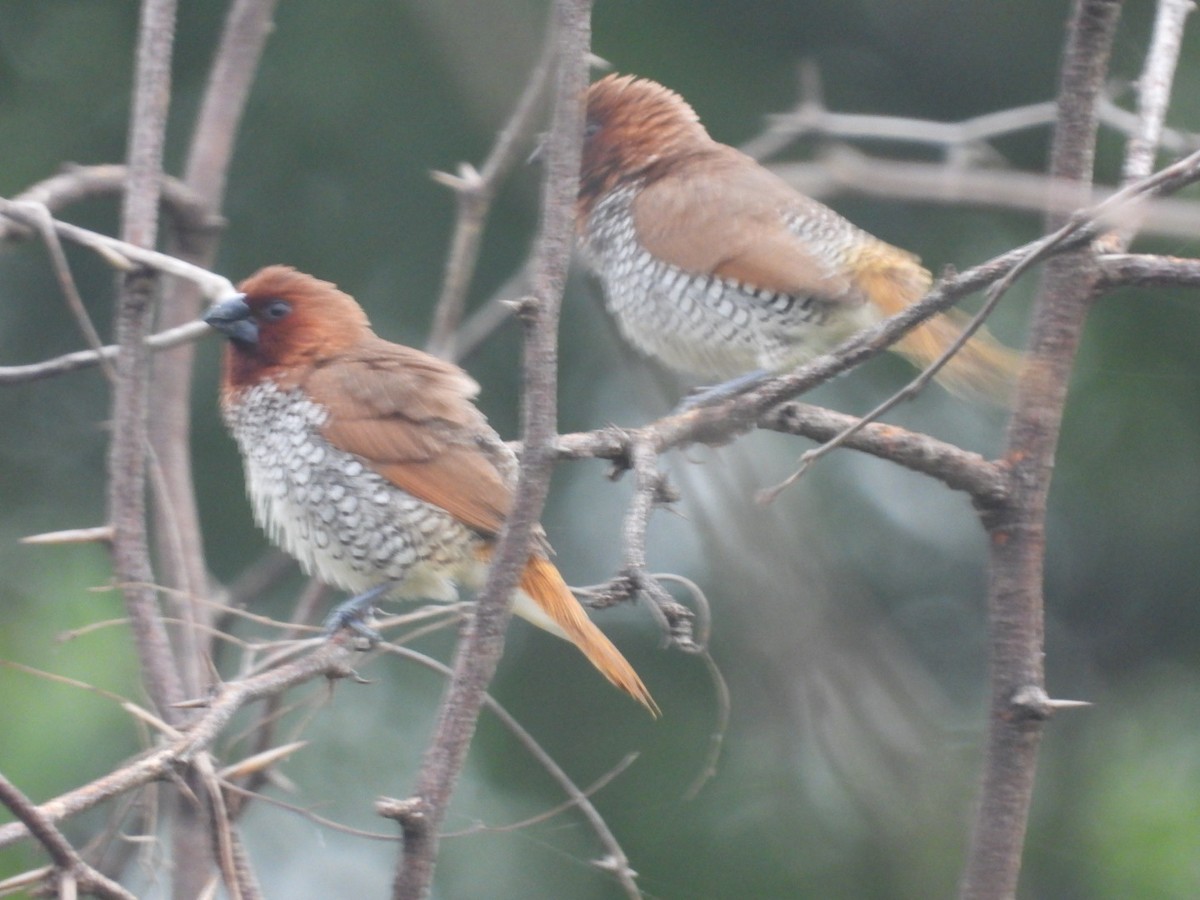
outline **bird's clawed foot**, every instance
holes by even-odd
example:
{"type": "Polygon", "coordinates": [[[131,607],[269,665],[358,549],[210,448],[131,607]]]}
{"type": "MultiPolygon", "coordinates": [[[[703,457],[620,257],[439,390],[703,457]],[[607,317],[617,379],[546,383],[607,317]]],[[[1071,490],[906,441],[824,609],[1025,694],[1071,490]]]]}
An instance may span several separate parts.
{"type": "Polygon", "coordinates": [[[674,414],[681,414],[712,405],[753,389],[773,375],[770,371],[759,369],[742,375],[716,385],[697,387],[676,406],[674,414]]]}
{"type": "Polygon", "coordinates": [[[372,646],[382,641],[382,636],[367,624],[366,620],[373,609],[375,602],[388,592],[394,585],[389,582],[384,582],[336,606],[324,620],[325,636],[332,637],[344,628],[365,639],[372,646]]]}

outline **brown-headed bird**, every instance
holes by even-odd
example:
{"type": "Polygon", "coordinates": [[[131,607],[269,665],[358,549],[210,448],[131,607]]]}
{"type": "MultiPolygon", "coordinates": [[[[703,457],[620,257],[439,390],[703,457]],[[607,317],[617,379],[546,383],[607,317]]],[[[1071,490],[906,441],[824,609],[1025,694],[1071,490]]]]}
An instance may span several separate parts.
{"type": "MultiPolygon", "coordinates": [[[[365,610],[376,596],[453,601],[459,585],[480,586],[499,532],[512,503],[517,461],[472,401],[480,386],[459,366],[375,336],[359,303],[334,285],[284,266],[268,266],[239,284],[240,293],[213,306],[204,320],[230,339],[223,362],[222,414],[242,453],[247,488],[258,524],[311,574],[327,584],[361,595],[350,603],[353,611],[365,610]]],[[[547,556],[547,547],[540,533],[514,596],[514,612],[575,645],[608,679],[657,714],[657,707],[635,670],[587,615],[547,556]]]]}
{"type": "MultiPolygon", "coordinates": [[[[625,338],[639,350],[678,371],[713,379],[735,379],[719,396],[752,384],[764,375],[790,369],[828,351],[855,332],[897,312],[924,296],[932,278],[914,255],[876,239],[825,206],[805,196],[745,154],[712,139],[684,98],[651,80],[611,74],[590,86],[586,99],[586,126],[577,209],[577,228],[583,254],[600,279],[608,307],[625,338]]],[[[1020,357],[980,331],[939,373],[948,387],[991,398],[1004,397],[1020,357]]],[[[960,334],[966,317],[954,310],[927,321],[895,346],[921,367],[935,360],[960,334]]]]}

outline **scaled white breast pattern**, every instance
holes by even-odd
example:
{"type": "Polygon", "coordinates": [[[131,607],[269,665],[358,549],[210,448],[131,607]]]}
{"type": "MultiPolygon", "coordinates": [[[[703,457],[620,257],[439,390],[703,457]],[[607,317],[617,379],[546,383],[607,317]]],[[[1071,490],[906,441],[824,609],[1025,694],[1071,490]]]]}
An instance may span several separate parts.
{"type": "MultiPolygon", "coordinates": [[[[638,242],[630,204],[639,189],[638,185],[610,192],[592,209],[584,251],[604,285],[606,303],[627,340],[640,350],[676,369],[709,378],[728,378],[757,370],[780,371],[806,362],[873,321],[873,307],[846,297],[839,311],[852,314],[830,317],[830,303],[810,296],[794,296],[707,275],[688,273],[651,256],[638,242]]],[[[826,230],[833,224],[853,233],[853,226],[830,213],[830,222],[798,218],[784,223],[797,235],[805,238],[812,229],[826,230]]],[[[854,234],[848,232],[844,240],[828,243],[838,253],[854,234]]]]}
{"type": "Polygon", "coordinates": [[[309,573],[331,585],[359,594],[388,580],[397,583],[393,596],[449,601],[457,598],[456,582],[476,586],[484,571],[475,554],[481,538],[449,514],[404,492],[365,465],[362,459],[333,446],[320,432],[329,410],[309,400],[300,390],[285,391],[269,380],[247,389],[224,412],[243,456],[247,488],[258,524],[309,573]]]}

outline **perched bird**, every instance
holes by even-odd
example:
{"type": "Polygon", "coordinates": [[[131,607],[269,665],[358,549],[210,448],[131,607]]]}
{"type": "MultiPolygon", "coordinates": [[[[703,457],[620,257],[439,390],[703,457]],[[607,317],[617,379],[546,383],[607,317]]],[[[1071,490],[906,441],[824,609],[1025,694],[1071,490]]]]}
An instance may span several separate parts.
{"type": "MultiPolygon", "coordinates": [[[[203,320],[228,337],[221,392],[221,412],[240,449],[256,520],[306,571],[328,584],[359,594],[366,605],[378,595],[446,601],[457,599],[457,585],[480,586],[500,530],[512,504],[517,460],[472,402],[480,386],[457,365],[376,337],[361,306],[336,286],[284,266],[268,266],[239,284],[239,294],[213,305],[203,320]]],[[[547,556],[548,547],[539,533],[514,597],[514,611],[534,624],[575,644],[601,673],[656,714],[657,707],[635,670],[587,615],[547,556]]]]}
{"type": "MultiPolygon", "coordinates": [[[[913,255],[876,239],[825,206],[805,196],[745,154],[712,139],[684,98],[651,80],[611,74],[590,86],[586,98],[586,125],[577,209],[577,229],[583,254],[602,282],[607,305],[625,338],[639,350],[678,371],[708,378],[733,379],[727,394],[770,374],[792,368],[828,351],[855,332],[897,312],[924,296],[932,278],[913,255]]],[[[994,398],[1004,395],[1020,357],[980,331],[939,373],[949,387],[994,398]]],[[[935,360],[960,334],[966,317],[955,311],[930,319],[894,347],[921,367],[935,360]]]]}

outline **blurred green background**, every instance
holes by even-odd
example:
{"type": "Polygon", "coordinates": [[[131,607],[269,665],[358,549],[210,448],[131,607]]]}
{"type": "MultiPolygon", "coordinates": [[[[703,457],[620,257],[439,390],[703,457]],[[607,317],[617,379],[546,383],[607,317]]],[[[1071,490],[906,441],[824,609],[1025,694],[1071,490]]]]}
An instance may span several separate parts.
{"type": "MultiPolygon", "coordinates": [[[[668,460],[684,500],[652,521],[650,566],[698,581],[713,603],[712,651],[732,690],[732,716],[717,774],[694,799],[683,796],[703,765],[718,707],[701,661],[659,648],[653,620],[637,606],[600,616],[665,710],[656,723],[593,674],[570,648],[517,622],[493,691],[581,785],[594,781],[634,750],[638,761],[595,798],[652,898],[929,898],[953,893],[973,811],[986,692],[983,536],[966,499],[912,473],[845,451],[827,460],[770,508],[755,505],[754,492],[786,476],[806,442],[759,433],[718,451],[698,447],[668,460]]],[[[1044,746],[1020,896],[1031,898],[1178,898],[1200,896],[1200,464],[1196,297],[1149,289],[1112,295],[1095,308],[1075,374],[1051,501],[1047,581],[1047,671],[1051,694],[1096,704],[1050,723],[1044,746]]],[[[361,300],[382,336],[420,346],[427,332],[453,220],[453,199],[427,173],[481,160],[514,105],[543,38],[545,3],[448,0],[343,4],[296,0],[281,3],[231,170],[219,270],[236,280],[269,262],[286,262],[337,282],[361,300]]],[[[951,120],[1052,98],[1068,3],[1027,0],[689,3],[599,0],[594,17],[594,50],[619,70],[651,76],[682,92],[718,139],[739,144],[797,101],[797,63],[817,60],[831,109],[951,120]]],[[[141,699],[129,633],[118,624],[60,643],[62,632],[123,615],[101,548],[19,546],[21,535],[102,523],[107,385],[96,371],[0,390],[0,658],[71,676],[141,699]]],[[[0,15],[0,195],[12,196],[65,164],[120,161],[127,127],[136,4],[111,0],[4,0],[0,15]]],[[[389,831],[370,809],[375,796],[409,791],[443,685],[419,667],[377,660],[362,671],[375,683],[301,691],[318,708],[304,735],[313,743],[282,768],[299,792],[286,798],[353,825],[389,831]]],[[[9,668],[0,668],[0,770],[39,801],[103,773],[140,747],[139,732],[111,701],[9,668]]],[[[525,830],[479,832],[446,840],[438,874],[438,896],[611,898],[619,892],[589,861],[603,852],[579,815],[568,812],[525,830]]],[[[563,314],[560,416],[563,431],[644,422],[668,409],[683,388],[619,346],[589,280],[574,278],[563,314]]],[[[247,818],[247,841],[269,897],[384,897],[396,846],[349,837],[260,803],[247,818]]],[[[1039,234],[1039,217],[840,194],[826,201],[880,237],[918,252],[932,268],[972,265],[1039,234]]],[[[231,580],[266,549],[245,502],[238,459],[216,416],[216,340],[202,346],[193,413],[197,484],[211,569],[231,580]]],[[[620,566],[619,524],[630,489],[595,462],[560,467],[544,520],[571,583],[599,583],[620,566]]],[[[561,802],[553,784],[493,719],[485,716],[447,828],[511,823],[561,802]]],[[[0,253],[0,364],[31,362],[82,346],[39,247],[28,243],[0,253]]],[[[470,302],[481,306],[521,268],[536,222],[538,172],[520,170],[500,195],[470,302]]],[[[168,167],[177,173],[226,4],[181,3],[168,167]]],[[[934,387],[891,419],[991,455],[1002,441],[1003,412],[969,406],[934,387]]],[[[516,436],[518,334],[510,323],[463,363],[484,386],[481,404],[502,435],[516,436]]],[[[876,361],[815,394],[815,402],[862,413],[910,374],[892,359],[876,361]]],[[[1123,103],[1142,63],[1153,4],[1127,8],[1112,64],[1123,103]]],[[[1200,55],[1191,23],[1170,123],[1200,131],[1200,55]]],[[[108,335],[112,277],[96,259],[71,251],[88,306],[108,335]]],[[[999,142],[1012,168],[1041,172],[1049,135],[1038,128],[999,142]]],[[[999,312],[994,330],[1011,343],[1021,343],[1035,278],[1025,278],[999,312]]],[[[112,202],[72,208],[68,219],[112,234],[112,202]]],[[[29,844],[0,853],[0,876],[45,863],[29,844]]],[[[255,609],[284,616],[301,581],[298,574],[255,609]]],[[[1116,180],[1122,139],[1105,132],[1099,178],[1116,180]]],[[[1195,256],[1195,240],[1141,240],[1141,249],[1195,256]]],[[[419,646],[448,659],[452,636],[442,633],[419,646]]],[[[67,828],[78,840],[102,821],[95,814],[67,828]]],[[[869,151],[926,158],[922,150],[870,145],[869,151]]],[[[807,158],[819,146],[807,141],[782,158],[807,158]]],[[[143,874],[132,881],[147,896],[163,895],[143,874]]]]}

